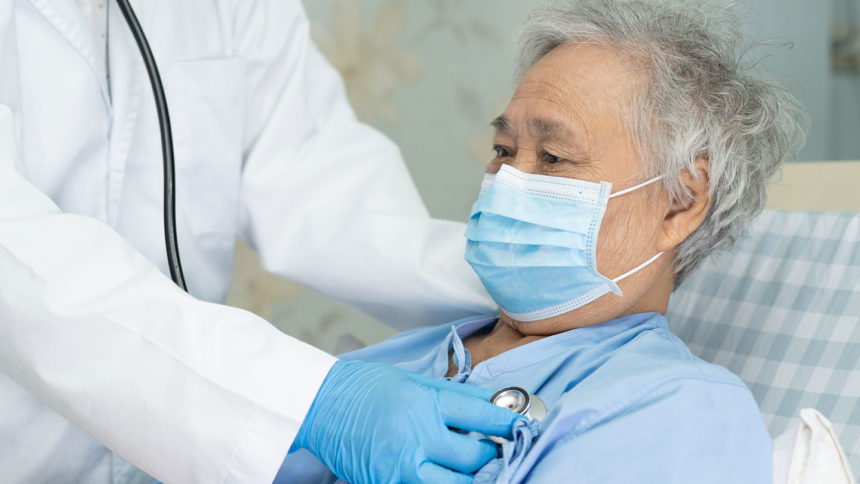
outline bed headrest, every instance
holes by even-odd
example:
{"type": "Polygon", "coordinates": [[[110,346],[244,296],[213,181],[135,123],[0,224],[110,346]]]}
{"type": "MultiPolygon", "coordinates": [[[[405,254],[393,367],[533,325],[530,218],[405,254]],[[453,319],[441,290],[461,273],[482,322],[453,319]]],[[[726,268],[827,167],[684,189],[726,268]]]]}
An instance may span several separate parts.
{"type": "Polygon", "coordinates": [[[716,255],[673,294],[668,314],[671,327],[700,358],[729,368],[747,383],[757,400],[772,435],[780,435],[802,408],[815,408],[831,420],[856,475],[860,475],[860,212],[766,211],[752,223],[748,234],[729,252],[716,255]]]}

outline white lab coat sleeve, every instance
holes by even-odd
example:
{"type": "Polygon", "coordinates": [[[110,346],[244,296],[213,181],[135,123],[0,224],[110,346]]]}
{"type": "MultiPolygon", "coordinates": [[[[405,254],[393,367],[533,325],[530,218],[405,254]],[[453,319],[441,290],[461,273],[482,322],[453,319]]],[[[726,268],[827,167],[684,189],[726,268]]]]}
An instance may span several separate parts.
{"type": "Polygon", "coordinates": [[[104,224],[93,219],[61,213],[53,203],[29,184],[14,168],[11,109],[0,104],[0,369],[72,422],[151,475],[166,482],[271,482],[334,358],[281,333],[265,321],[245,311],[200,301],[182,292],[150,262],[104,224]]]}
{"type": "Polygon", "coordinates": [[[271,0],[239,3],[236,46],[247,63],[246,153],[241,191],[243,238],[260,253],[265,268],[352,305],[400,329],[494,311],[494,305],[463,258],[465,224],[430,218],[395,145],[385,136],[356,119],[348,103],[341,78],[310,41],[308,23],[299,1],[271,0]]]}
{"type": "Polygon", "coordinates": [[[334,359],[328,354],[285,336],[262,319],[238,309],[202,302],[184,293],[108,226],[92,218],[62,213],[49,197],[30,184],[22,173],[26,164],[20,161],[14,120],[21,110],[12,2],[0,2],[0,370],[57,412],[136,465],[164,482],[271,482],[334,359]]]}
{"type": "Polygon", "coordinates": [[[145,471],[164,482],[271,482],[334,358],[281,333],[265,321],[243,310],[198,301],[180,290],[109,227],[94,219],[61,213],[50,199],[34,188],[16,171],[11,109],[0,104],[0,369],[66,418],[145,471]]]}

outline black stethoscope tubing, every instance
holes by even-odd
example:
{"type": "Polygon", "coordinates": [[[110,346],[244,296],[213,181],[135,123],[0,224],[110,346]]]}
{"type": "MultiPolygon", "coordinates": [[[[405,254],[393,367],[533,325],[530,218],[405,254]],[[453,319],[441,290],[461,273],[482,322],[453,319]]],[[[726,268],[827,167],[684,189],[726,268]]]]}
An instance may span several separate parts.
{"type": "Polygon", "coordinates": [[[172,280],[187,293],[187,288],[180,259],[176,226],[176,202],[175,167],[171,125],[164,89],[157,66],[146,37],[128,0],[117,0],[118,5],[131,31],[138,46],[148,74],[154,97],[157,111],[162,148],[164,189],[163,194],[163,214],[165,243],[169,269],[172,280]]]}

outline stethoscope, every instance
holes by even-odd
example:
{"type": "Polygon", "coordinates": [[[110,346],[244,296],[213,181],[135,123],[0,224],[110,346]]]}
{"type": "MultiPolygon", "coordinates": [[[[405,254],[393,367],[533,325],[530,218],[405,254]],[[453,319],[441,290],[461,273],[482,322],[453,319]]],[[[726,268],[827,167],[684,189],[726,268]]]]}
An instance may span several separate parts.
{"type": "Polygon", "coordinates": [[[158,116],[163,162],[163,211],[164,231],[166,251],[169,270],[172,280],[181,288],[187,292],[187,288],[179,254],[176,226],[176,215],[175,198],[176,192],[174,155],[171,126],[165,93],[158,69],[146,37],[128,0],[117,0],[118,5],[136,41],[145,65],[153,92],[158,116]]]}
{"type": "MultiPolygon", "coordinates": [[[[544,418],[547,412],[547,408],[543,401],[535,395],[529,393],[521,387],[511,386],[498,391],[491,397],[490,402],[500,407],[508,409],[528,418],[540,421],[544,418]]],[[[487,436],[493,441],[500,444],[507,442],[507,439],[495,436],[487,436]]]]}
{"type": "MultiPolygon", "coordinates": [[[[153,92],[158,118],[163,160],[164,198],[163,206],[164,212],[164,232],[167,257],[171,278],[178,286],[187,292],[187,288],[180,259],[176,229],[175,202],[175,167],[171,125],[164,89],[158,69],[147,39],[128,0],[116,0],[137,44],[144,62],[153,92]]],[[[539,420],[543,419],[547,411],[545,404],[536,396],[519,387],[507,387],[495,393],[490,399],[491,403],[518,413],[528,418],[539,420]]],[[[490,436],[495,442],[504,443],[505,439],[490,436]]]]}

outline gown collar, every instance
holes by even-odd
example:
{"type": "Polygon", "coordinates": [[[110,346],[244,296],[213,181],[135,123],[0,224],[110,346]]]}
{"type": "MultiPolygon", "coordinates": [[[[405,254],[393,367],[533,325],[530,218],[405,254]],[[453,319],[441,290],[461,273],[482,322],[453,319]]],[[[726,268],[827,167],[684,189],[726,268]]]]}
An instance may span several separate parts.
{"type": "MultiPolygon", "coordinates": [[[[649,312],[628,315],[599,324],[570,330],[543,338],[509,350],[486,360],[473,367],[471,357],[463,342],[466,338],[483,331],[488,333],[498,321],[498,317],[488,317],[468,320],[461,323],[452,325],[448,336],[442,344],[447,351],[441,351],[446,357],[446,363],[443,375],[447,372],[447,355],[451,354],[455,365],[460,369],[450,380],[464,382],[473,375],[480,376],[495,377],[506,373],[517,372],[554,358],[578,352],[604,343],[628,332],[644,324],[656,327],[667,327],[666,319],[658,313],[649,312]]],[[[613,344],[606,347],[613,348],[613,344]]]]}

